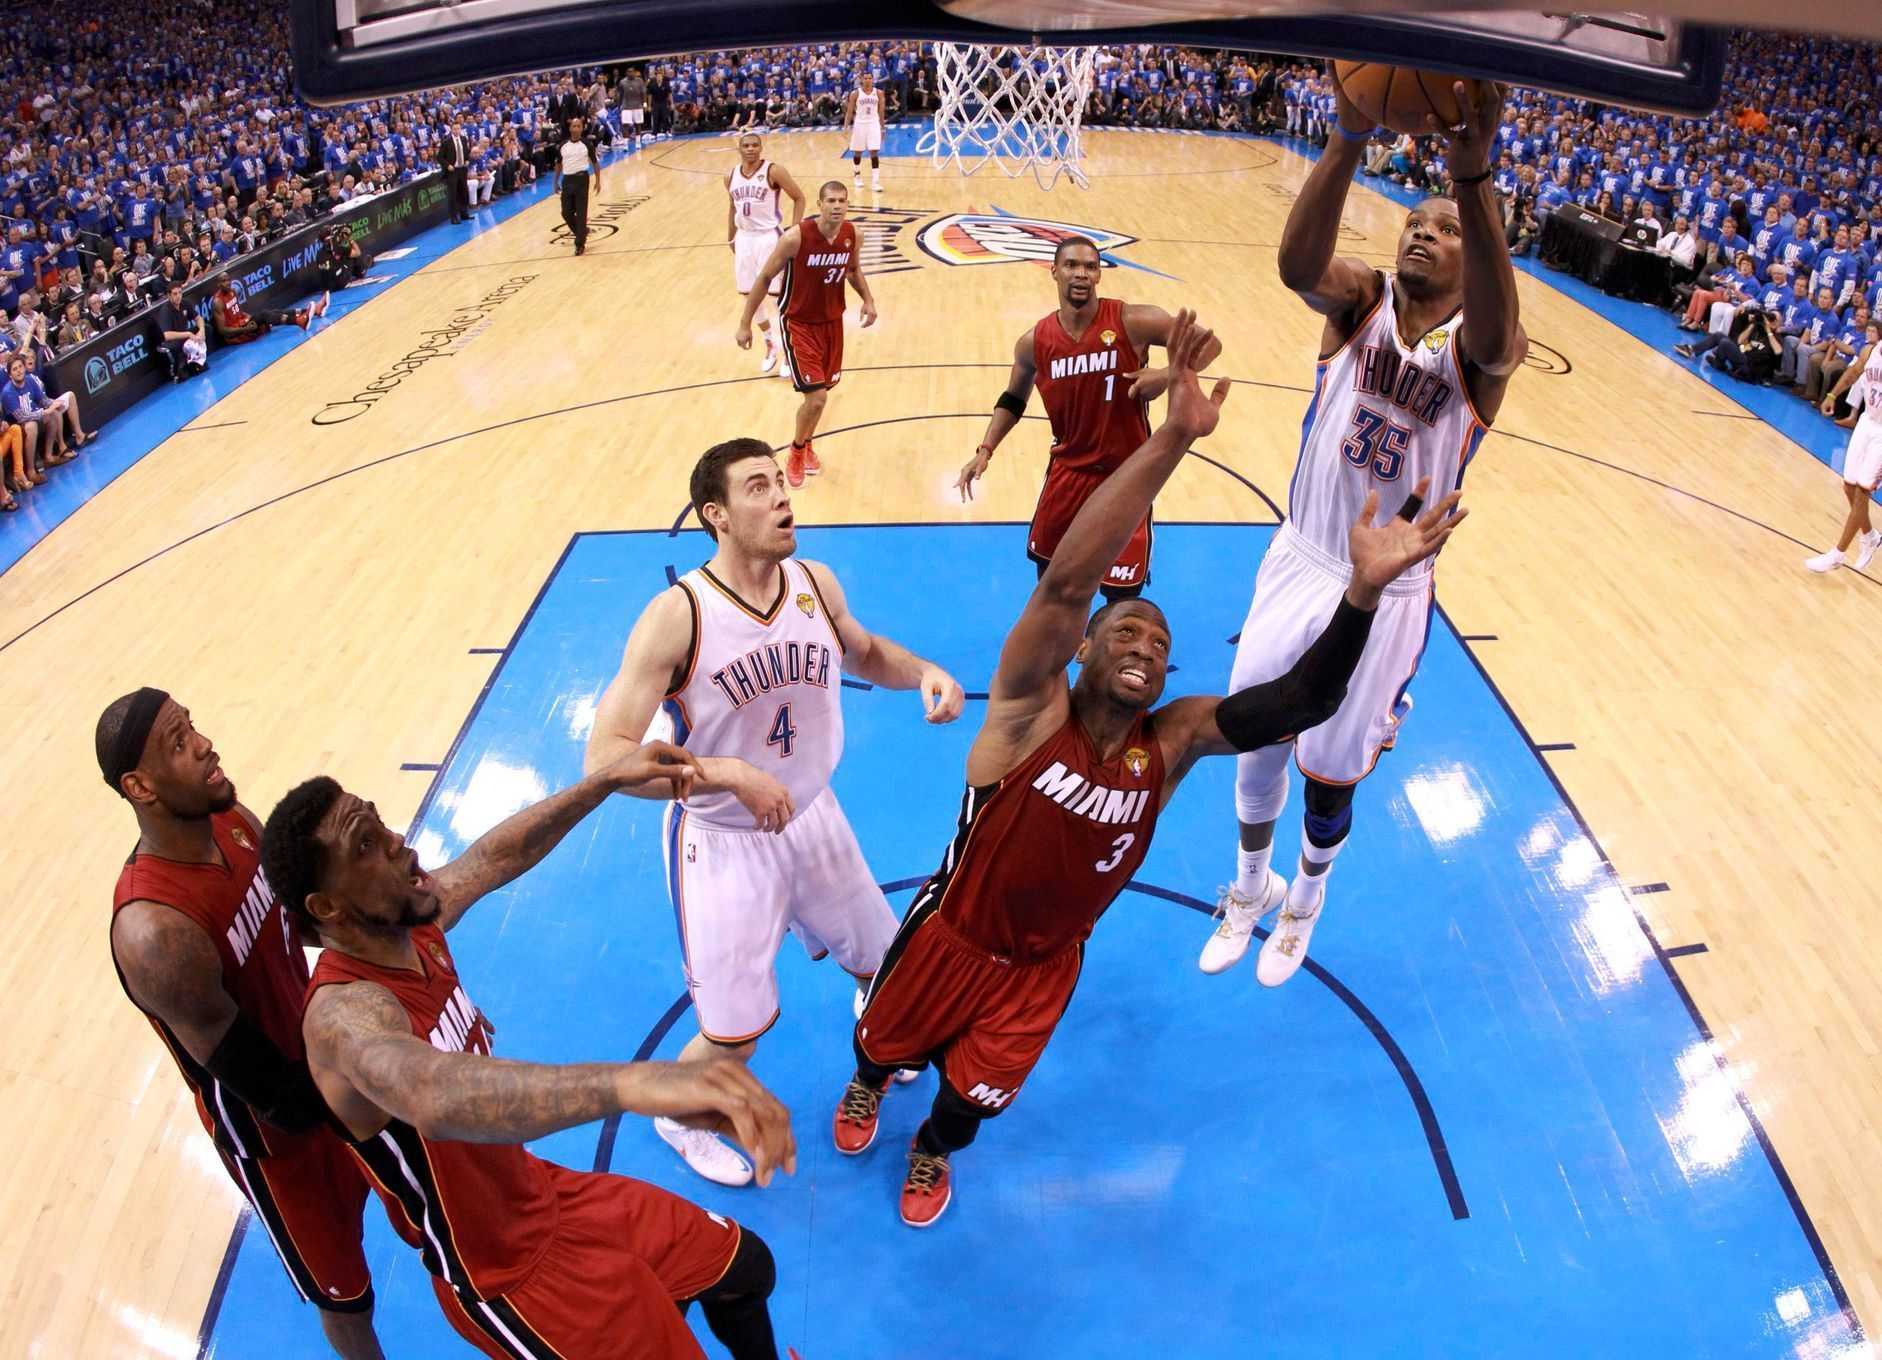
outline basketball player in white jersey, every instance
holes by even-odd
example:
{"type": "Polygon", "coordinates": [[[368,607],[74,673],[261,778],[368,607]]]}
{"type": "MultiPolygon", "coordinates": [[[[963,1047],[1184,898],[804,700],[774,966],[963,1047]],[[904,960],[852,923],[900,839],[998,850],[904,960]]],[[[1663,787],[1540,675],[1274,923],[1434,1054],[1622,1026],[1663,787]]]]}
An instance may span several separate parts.
{"type": "Polygon", "coordinates": [[[882,94],[876,89],[874,74],[866,72],[861,76],[860,88],[850,91],[845,104],[844,129],[850,133],[849,149],[854,165],[854,187],[858,191],[862,190],[861,159],[863,152],[869,153],[872,176],[871,191],[879,193],[881,189],[879,158],[883,137],[882,110],[882,94]]]}
{"type": "MultiPolygon", "coordinates": [[[[629,635],[620,672],[600,700],[584,763],[596,771],[670,728],[699,758],[705,775],[667,814],[665,845],[669,886],[679,923],[687,983],[701,1032],[682,1049],[681,1060],[748,1059],[779,1013],[775,958],[787,932],[796,933],[814,957],[829,953],[863,985],[872,977],[899,927],[828,784],[844,745],[840,690],[844,671],[885,689],[920,690],[929,723],[950,723],[962,713],[963,690],[947,672],[857,622],[828,566],[795,558],[794,518],[783,472],[764,441],[737,438],[708,449],[691,473],[692,507],[718,546],[709,563],[686,574],[649,604],[629,635]]],[[[724,1185],[743,1185],[753,1177],[750,1161],[714,1135],[659,1119],[655,1128],[699,1174],[724,1185]]]]}
{"type": "MultiPolygon", "coordinates": [[[[1389,508],[1426,477],[1433,497],[1451,493],[1500,407],[1509,378],[1526,355],[1510,258],[1490,177],[1503,91],[1485,81],[1473,106],[1461,81],[1455,86],[1465,122],[1431,130],[1447,139],[1455,197],[1429,197],[1407,213],[1393,275],[1333,254],[1348,187],[1374,129],[1341,93],[1337,127],[1290,211],[1278,257],[1282,281],[1325,320],[1314,396],[1306,417],[1288,512],[1262,563],[1237,648],[1230,689],[1265,681],[1285,671],[1327,622],[1350,573],[1342,555],[1345,531],[1371,491],[1389,508]]],[[[1351,829],[1353,795],[1411,706],[1406,691],[1422,655],[1433,603],[1433,568],[1428,561],[1389,586],[1346,698],[1334,718],[1281,743],[1239,756],[1236,798],[1241,839],[1236,879],[1219,898],[1220,925],[1201,952],[1202,971],[1220,973],[1241,959],[1258,918],[1281,909],[1256,965],[1259,982],[1278,987],[1300,967],[1323,906],[1327,873],[1351,829]],[[1290,749],[1306,781],[1302,853],[1292,885],[1269,868],[1273,829],[1286,803],[1290,749]]]]}
{"type": "Polygon", "coordinates": [[[1882,482],[1882,356],[1881,328],[1873,320],[1868,327],[1866,345],[1824,398],[1821,408],[1826,415],[1833,414],[1837,399],[1847,393],[1850,406],[1859,413],[1845,453],[1843,477],[1848,510],[1839,540],[1833,548],[1806,561],[1806,567],[1817,573],[1827,573],[1845,565],[1845,554],[1860,534],[1860,547],[1855,565],[1858,571],[1868,566],[1882,546],[1882,535],[1873,528],[1870,512],[1871,497],[1882,482]]]}
{"type": "MultiPolygon", "coordinates": [[[[728,194],[728,244],[734,255],[736,288],[742,297],[751,291],[784,230],[781,209],[781,198],[788,197],[793,205],[791,227],[795,227],[802,219],[807,199],[787,169],[762,157],[762,140],[757,133],[746,133],[739,138],[739,163],[728,172],[724,181],[728,194]]],[[[760,371],[770,373],[777,365],[778,351],[768,310],[760,303],[756,319],[765,347],[760,371]]],[[[777,297],[782,275],[773,278],[767,297],[777,297]]]]}

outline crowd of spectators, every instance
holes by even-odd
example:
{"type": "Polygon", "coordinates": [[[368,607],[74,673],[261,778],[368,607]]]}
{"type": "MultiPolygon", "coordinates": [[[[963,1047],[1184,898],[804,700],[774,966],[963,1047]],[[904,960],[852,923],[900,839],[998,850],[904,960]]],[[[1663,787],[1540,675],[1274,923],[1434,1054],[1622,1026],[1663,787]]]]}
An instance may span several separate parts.
{"type": "MultiPolygon", "coordinates": [[[[99,0],[76,22],[65,0],[28,0],[11,8],[0,39],[0,357],[24,360],[28,414],[54,357],[145,307],[168,305],[173,286],[216,276],[248,250],[436,166],[441,139],[463,138],[468,208],[527,187],[551,162],[560,128],[579,112],[603,142],[694,133],[838,125],[862,72],[875,74],[888,118],[929,113],[937,102],[936,62],[924,43],[832,44],[707,53],[315,110],[294,96],[281,7],[249,0],[99,0]]],[[[1725,103],[1708,119],[1680,120],[1526,90],[1514,90],[1499,132],[1495,178],[1513,254],[1533,249],[1549,216],[1565,202],[1656,230],[1674,269],[1685,324],[1699,335],[1680,351],[1744,378],[1782,383],[1814,402],[1839,401],[1838,375],[1874,341],[1870,313],[1882,303],[1882,134],[1875,129],[1876,48],[1822,39],[1741,33],[1732,42],[1725,103]]],[[[1084,120],[1091,125],[1281,134],[1324,142],[1335,114],[1331,80],[1316,62],[1140,45],[1100,49],[1084,120]]],[[[1441,139],[1380,135],[1366,155],[1363,172],[1436,193],[1449,184],[1441,139]]],[[[84,436],[47,437],[16,467],[10,441],[0,440],[0,466],[10,486],[30,485],[84,436]]],[[[166,326],[164,350],[179,377],[201,368],[200,328],[186,337],[166,326]]],[[[329,281],[336,286],[366,266],[352,242],[329,241],[329,281]]],[[[220,338],[255,322],[237,307],[208,309],[220,338]]],[[[286,315],[304,325],[316,309],[286,315]]]]}

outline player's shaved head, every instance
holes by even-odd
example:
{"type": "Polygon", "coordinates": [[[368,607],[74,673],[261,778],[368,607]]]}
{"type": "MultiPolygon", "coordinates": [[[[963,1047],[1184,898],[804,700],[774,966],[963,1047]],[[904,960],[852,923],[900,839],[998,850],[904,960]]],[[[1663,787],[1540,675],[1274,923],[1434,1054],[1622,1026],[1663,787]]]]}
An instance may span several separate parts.
{"type": "Polygon", "coordinates": [[[1052,263],[1058,265],[1068,248],[1083,247],[1090,249],[1095,257],[1102,258],[1095,240],[1083,235],[1075,234],[1061,239],[1055,247],[1052,263]]]}
{"type": "Polygon", "coordinates": [[[1092,637],[1103,624],[1116,612],[1141,610],[1151,615],[1168,627],[1167,619],[1160,607],[1151,601],[1138,597],[1108,601],[1090,616],[1084,634],[1087,638],[1092,637]]]}

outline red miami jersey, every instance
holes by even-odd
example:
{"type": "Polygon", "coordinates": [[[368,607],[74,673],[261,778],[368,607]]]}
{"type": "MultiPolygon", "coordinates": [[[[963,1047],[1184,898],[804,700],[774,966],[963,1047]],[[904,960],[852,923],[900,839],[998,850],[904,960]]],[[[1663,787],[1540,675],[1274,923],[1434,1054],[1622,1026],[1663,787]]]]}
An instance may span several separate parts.
{"type": "Polygon", "coordinates": [[[967,788],[957,832],[940,869],[919,892],[909,914],[935,901],[940,918],[964,939],[1000,959],[1028,964],[1053,957],[1080,945],[1144,860],[1160,813],[1166,771],[1150,713],[1141,713],[1113,759],[1103,760],[1074,710],[1053,735],[997,784],[967,788]]]}
{"type": "MultiPolygon", "coordinates": [[[[552,1166],[516,1145],[468,1143],[423,1137],[415,1127],[394,1118],[374,1137],[361,1141],[340,1130],[376,1185],[395,1230],[421,1252],[426,1268],[437,1278],[482,1300],[505,1294],[528,1277],[544,1246],[555,1234],[558,1212],[552,1166]]],[[[308,999],[322,986],[367,981],[386,988],[404,1009],[414,1034],[441,1051],[491,1054],[490,1027],[461,985],[441,929],[427,924],[410,933],[420,971],[373,965],[330,948],[324,951],[313,972],[308,999]]]]}
{"type": "Polygon", "coordinates": [[[1032,333],[1037,388],[1044,402],[1055,441],[1049,455],[1055,464],[1108,475],[1149,438],[1150,430],[1145,404],[1129,397],[1130,380],[1125,375],[1143,368],[1145,357],[1132,346],[1123,322],[1124,303],[1115,298],[1101,298],[1093,321],[1076,341],[1064,330],[1056,310],[1036,323],[1032,333]]]}
{"type": "MultiPolygon", "coordinates": [[[[137,852],[125,863],[114,889],[113,915],[132,901],[147,900],[169,907],[197,924],[214,944],[222,964],[222,984],[242,1014],[255,1023],[290,1063],[302,1059],[301,1002],[309,979],[306,960],[259,866],[259,836],[241,812],[233,808],[211,815],[212,833],[223,863],[183,863],[137,852]]],[[[202,1122],[219,1148],[233,1157],[256,1158],[284,1152],[295,1138],[271,1127],[195,1059],[159,1017],[144,1012],[175,1060],[194,1096],[202,1122]]]]}
{"type": "Polygon", "coordinates": [[[844,220],[833,240],[826,238],[816,219],[808,217],[800,226],[800,247],[786,265],[782,290],[783,312],[786,319],[803,322],[841,322],[845,307],[846,276],[857,251],[857,235],[854,223],[844,220]]]}

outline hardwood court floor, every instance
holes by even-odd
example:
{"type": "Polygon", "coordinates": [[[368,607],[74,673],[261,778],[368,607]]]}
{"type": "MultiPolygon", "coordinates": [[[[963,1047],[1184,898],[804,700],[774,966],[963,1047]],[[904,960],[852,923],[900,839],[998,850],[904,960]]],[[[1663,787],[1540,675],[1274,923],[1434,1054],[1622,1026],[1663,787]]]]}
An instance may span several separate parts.
{"type": "MultiPolygon", "coordinates": [[[[719,180],[733,153],[721,139],[668,143],[608,170],[597,213],[615,228],[578,260],[552,240],[553,201],[482,232],[280,360],[106,487],[0,581],[0,691],[16,732],[0,762],[10,803],[0,865],[11,908],[0,917],[0,1355],[189,1356],[238,1204],[158,1043],[119,994],[106,948],[107,897],[134,825],[96,777],[90,730],[103,703],[140,683],[165,685],[190,705],[254,809],[317,769],[371,792],[395,825],[413,811],[448,747],[503,646],[575,532],[673,525],[696,452],[734,433],[786,440],[795,397],[730,344],[736,313],[719,180]]],[[[1523,277],[1524,322],[1546,364],[1521,373],[1465,484],[1474,519],[1446,555],[1439,602],[1490,677],[1570,798],[1628,885],[1667,885],[1633,902],[1661,945],[1707,947],[1671,960],[1773,1145],[1861,1317],[1882,1318],[1882,1035],[1875,989],[1882,930],[1868,904],[1878,778],[1862,731],[1866,696],[1882,691],[1882,588],[1854,572],[1809,577],[1800,561],[1833,536],[1843,503],[1834,474],[1685,371],[1548,286],[1523,277]]],[[[827,471],[795,499],[806,525],[1024,520],[1043,466],[1043,427],[1032,422],[1007,442],[972,506],[949,491],[998,391],[1016,335],[1052,305],[1051,282],[1031,264],[948,265],[917,241],[944,214],[997,209],[1121,233],[1105,292],[1166,306],[1193,305],[1225,336],[1224,371],[1241,380],[1220,430],[1174,478],[1157,510],[1169,520],[1272,523],[1292,466],[1320,323],[1277,285],[1274,248],[1305,161],[1265,142],[1108,132],[1095,135],[1091,191],[939,173],[913,158],[886,161],[882,194],[863,192],[881,324],[849,335],[846,373],[818,442],[827,471]]],[[[1360,188],[1347,207],[1351,254],[1389,264],[1402,209],[1360,188]]],[[[770,147],[809,190],[838,167],[835,134],[777,137],[770,147]]],[[[1639,971],[1640,939],[1588,938],[1589,956],[1639,971]]],[[[1223,562],[1216,589],[1245,603],[1253,562],[1223,562]]],[[[937,607],[975,608],[943,575],[931,583],[937,607]]],[[[819,1137],[823,1111],[802,1110],[799,1137],[819,1137]]]]}

